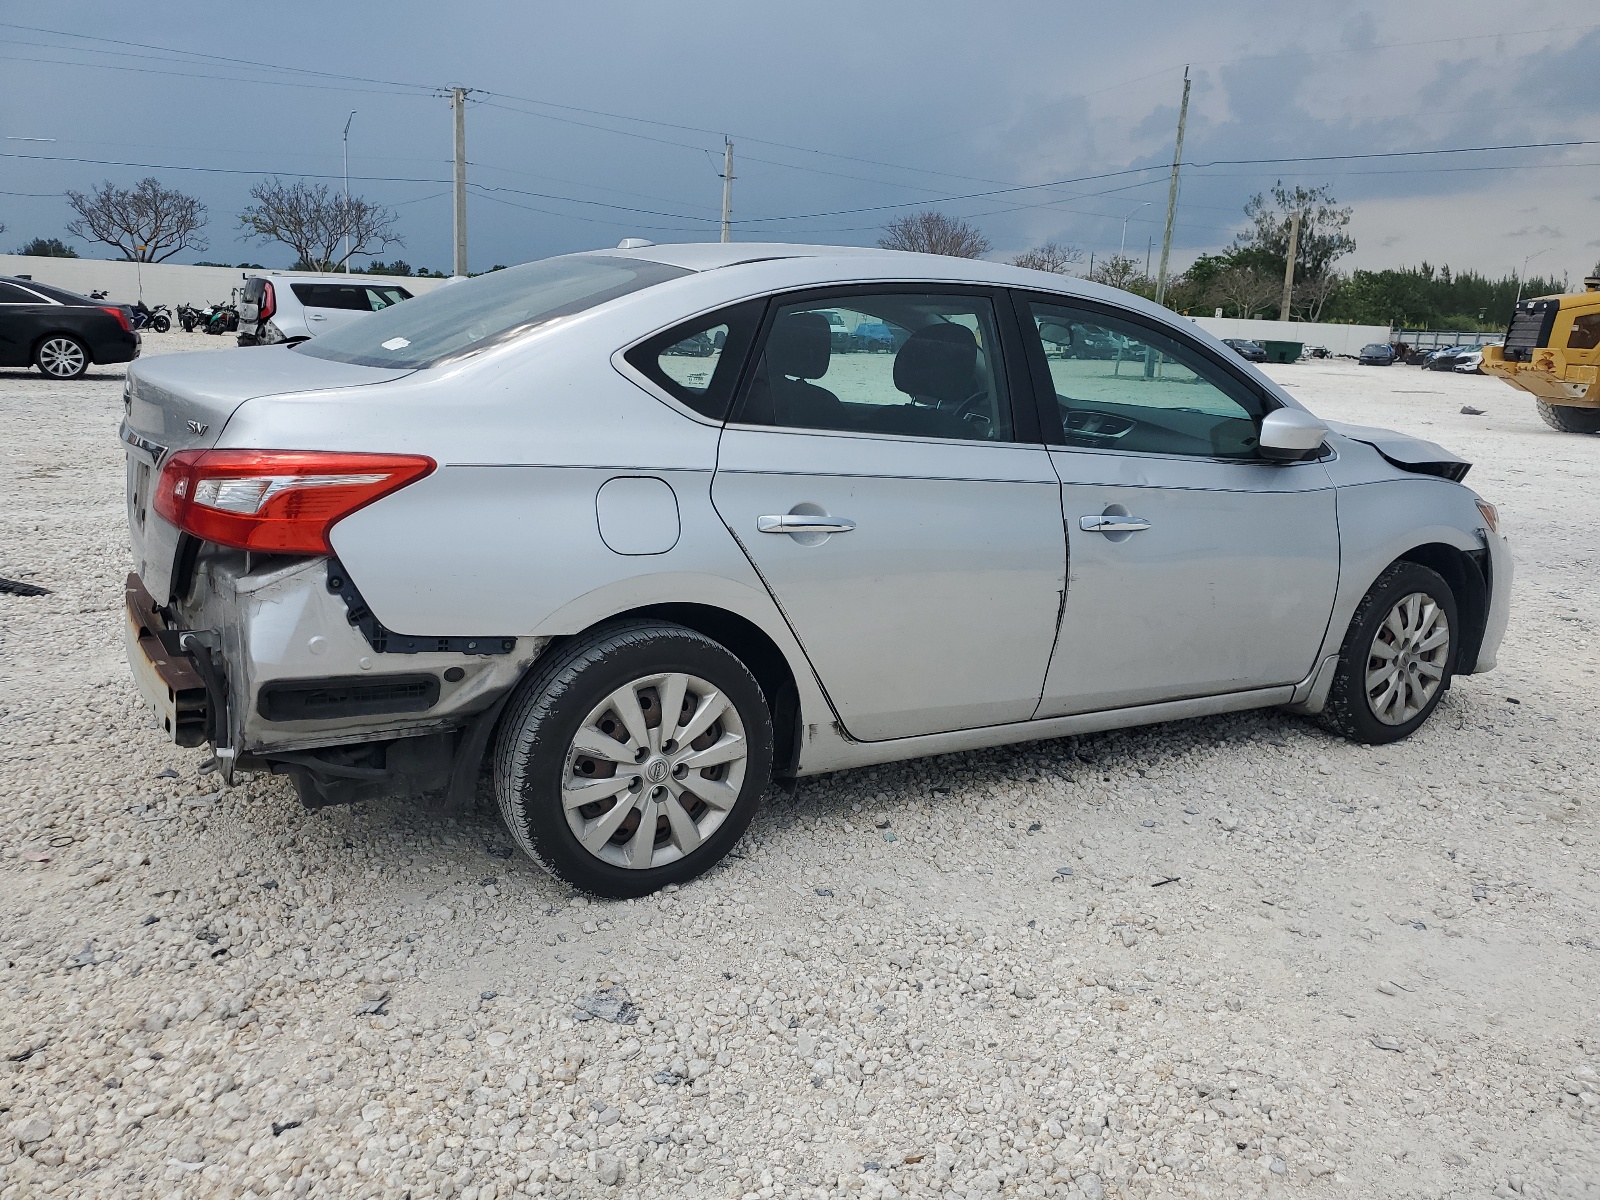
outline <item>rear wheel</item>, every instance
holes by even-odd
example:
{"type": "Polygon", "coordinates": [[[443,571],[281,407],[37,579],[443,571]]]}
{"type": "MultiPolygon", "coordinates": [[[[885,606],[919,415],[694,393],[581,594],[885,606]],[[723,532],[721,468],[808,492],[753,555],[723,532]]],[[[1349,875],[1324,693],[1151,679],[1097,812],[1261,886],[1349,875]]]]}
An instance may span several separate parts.
{"type": "Polygon", "coordinates": [[[613,899],[638,896],[700,875],[724,856],[741,837],[769,780],[772,754],[771,719],[759,686],[743,663],[719,643],[681,626],[641,621],[608,626],[577,639],[536,667],[508,708],[495,755],[495,790],[508,830],[525,851],[554,874],[578,888],[613,899]]]}
{"type": "Polygon", "coordinates": [[[1325,721],[1350,740],[1371,744],[1394,742],[1410,735],[1427,720],[1452,682],[1460,624],[1454,595],[1442,576],[1416,563],[1402,562],[1390,566],[1373,585],[1353,615],[1324,712],[1325,721]]]}
{"type": "Polygon", "coordinates": [[[1554,404],[1538,399],[1537,406],[1539,414],[1546,424],[1555,429],[1564,432],[1588,434],[1600,433],[1600,408],[1584,408],[1554,404]]]}
{"type": "Polygon", "coordinates": [[[165,333],[169,331],[171,327],[171,321],[165,314],[157,314],[151,318],[151,324],[155,331],[159,333],[165,333]]]}
{"type": "Polygon", "coordinates": [[[89,355],[85,346],[75,338],[64,334],[46,336],[35,349],[34,364],[44,374],[55,379],[75,379],[84,374],[89,364],[89,355]]]}

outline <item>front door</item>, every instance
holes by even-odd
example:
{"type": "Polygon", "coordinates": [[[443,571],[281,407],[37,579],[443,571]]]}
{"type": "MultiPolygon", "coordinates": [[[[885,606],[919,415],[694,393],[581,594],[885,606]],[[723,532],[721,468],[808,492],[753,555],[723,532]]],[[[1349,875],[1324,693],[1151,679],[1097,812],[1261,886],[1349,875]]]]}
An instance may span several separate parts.
{"type": "Polygon", "coordinates": [[[718,512],[764,579],[808,655],[849,736],[879,740],[1024,720],[1038,707],[1065,579],[1058,485],[1045,448],[1017,440],[993,297],[976,291],[879,290],[826,293],[772,306],[753,373],[722,436],[712,495],[718,512]]]}
{"type": "Polygon", "coordinates": [[[1321,462],[1280,465],[1261,460],[1256,451],[1257,424],[1272,400],[1198,346],[1108,307],[1024,301],[1025,332],[1038,338],[1028,349],[1047,368],[1055,412],[1045,414],[1053,461],[1061,479],[1070,573],[1061,629],[1038,713],[1043,718],[1296,683],[1310,674],[1329,619],[1338,577],[1339,550],[1334,487],[1321,462]]]}

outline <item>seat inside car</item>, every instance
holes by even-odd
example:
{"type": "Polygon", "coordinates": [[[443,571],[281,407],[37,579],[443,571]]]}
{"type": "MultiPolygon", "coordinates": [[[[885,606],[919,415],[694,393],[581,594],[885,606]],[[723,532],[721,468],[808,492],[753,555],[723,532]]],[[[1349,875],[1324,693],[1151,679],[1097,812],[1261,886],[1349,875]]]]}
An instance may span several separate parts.
{"type": "Polygon", "coordinates": [[[939,322],[915,331],[900,348],[894,361],[893,382],[896,389],[910,397],[910,404],[885,410],[872,423],[882,431],[919,436],[950,437],[984,437],[991,418],[981,401],[965,421],[958,413],[964,403],[988,391],[978,376],[978,343],[972,331],[963,325],[939,322]]]}
{"type": "Polygon", "coordinates": [[[832,392],[812,382],[828,373],[831,357],[831,331],[826,316],[815,312],[780,313],[769,335],[762,369],[758,372],[748,400],[747,417],[752,423],[807,428],[843,428],[845,421],[842,404],[832,392]]]}

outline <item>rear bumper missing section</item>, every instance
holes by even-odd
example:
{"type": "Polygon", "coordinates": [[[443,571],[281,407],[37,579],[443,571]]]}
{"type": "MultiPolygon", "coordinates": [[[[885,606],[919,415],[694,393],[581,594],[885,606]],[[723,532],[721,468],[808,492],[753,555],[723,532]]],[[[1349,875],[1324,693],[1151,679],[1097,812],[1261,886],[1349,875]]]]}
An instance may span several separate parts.
{"type": "Polygon", "coordinates": [[[207,742],[211,715],[204,681],[189,658],[174,645],[169,651],[168,642],[175,642],[176,631],[169,630],[154,601],[138,576],[130,573],[125,583],[126,612],[125,648],[136,686],[170,739],[179,746],[196,747],[207,742]]]}
{"type": "Polygon", "coordinates": [[[549,639],[516,637],[508,653],[385,653],[374,648],[351,622],[345,602],[330,589],[326,559],[257,561],[254,568],[243,554],[207,552],[198,567],[190,599],[162,610],[136,574],[127,579],[128,655],[135,681],[169,737],[180,745],[214,744],[222,757],[259,756],[362,744],[461,730],[507,694],[549,639]]]}

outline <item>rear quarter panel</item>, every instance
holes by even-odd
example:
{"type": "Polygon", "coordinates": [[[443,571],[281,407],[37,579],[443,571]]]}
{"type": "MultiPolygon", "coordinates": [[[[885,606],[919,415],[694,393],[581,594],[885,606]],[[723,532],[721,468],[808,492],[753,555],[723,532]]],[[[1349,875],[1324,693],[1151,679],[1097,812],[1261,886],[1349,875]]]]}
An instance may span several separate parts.
{"type": "Polygon", "coordinates": [[[713,511],[709,498],[721,426],[687,416],[620,375],[609,359],[630,333],[609,320],[580,318],[500,353],[424,372],[375,388],[266,397],[244,403],[229,422],[220,444],[429,454],[440,465],[433,474],[338,523],[331,544],[374,613],[390,630],[415,635],[555,635],[575,633],[616,614],[654,603],[692,603],[715,606],[742,615],[764,630],[784,652],[800,686],[803,712],[826,711],[826,701],[766,587],[713,511]],[[601,539],[595,496],[609,479],[641,476],[663,480],[674,492],[681,527],[676,543],[658,554],[622,554],[601,539]]]}

